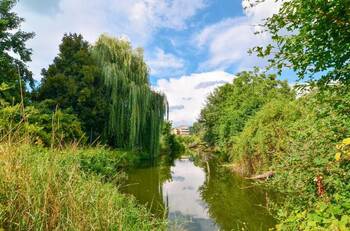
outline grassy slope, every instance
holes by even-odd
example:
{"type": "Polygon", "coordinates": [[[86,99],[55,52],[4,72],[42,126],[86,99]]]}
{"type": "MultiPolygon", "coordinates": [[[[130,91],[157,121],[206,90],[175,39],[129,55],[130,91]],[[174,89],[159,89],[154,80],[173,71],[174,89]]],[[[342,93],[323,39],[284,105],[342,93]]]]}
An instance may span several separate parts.
{"type": "Polygon", "coordinates": [[[14,145],[0,144],[0,226],[6,230],[160,230],[165,229],[165,221],[153,219],[145,208],[136,205],[135,201],[121,194],[113,184],[105,183],[95,174],[87,173],[80,168],[81,159],[81,153],[86,151],[91,154],[95,150],[79,150],[69,149],[62,151],[53,151],[28,145],[14,145]]]}

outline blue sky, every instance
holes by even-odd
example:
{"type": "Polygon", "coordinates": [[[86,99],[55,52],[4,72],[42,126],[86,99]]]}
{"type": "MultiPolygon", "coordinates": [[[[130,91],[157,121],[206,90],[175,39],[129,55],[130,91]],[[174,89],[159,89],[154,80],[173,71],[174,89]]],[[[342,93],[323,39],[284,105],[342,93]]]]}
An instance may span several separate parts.
{"type": "Polygon", "coordinates": [[[35,76],[35,79],[40,80],[40,70],[47,67],[52,61],[58,51],[58,46],[64,33],[74,32],[81,33],[85,39],[93,44],[102,32],[117,37],[124,37],[130,40],[134,47],[143,47],[146,61],[150,68],[150,78],[153,88],[163,92],[167,95],[170,106],[170,119],[177,125],[185,124],[189,125],[194,122],[205,102],[205,97],[217,87],[232,80],[237,72],[249,69],[256,65],[263,66],[266,61],[247,55],[247,50],[253,46],[267,44],[270,37],[266,34],[257,36],[253,33],[260,29],[259,24],[262,20],[278,10],[278,5],[272,0],[268,0],[257,7],[244,10],[247,0],[49,0],[20,0],[15,10],[26,20],[22,28],[27,31],[35,31],[36,37],[27,44],[33,49],[33,60],[29,65],[35,76]]]}

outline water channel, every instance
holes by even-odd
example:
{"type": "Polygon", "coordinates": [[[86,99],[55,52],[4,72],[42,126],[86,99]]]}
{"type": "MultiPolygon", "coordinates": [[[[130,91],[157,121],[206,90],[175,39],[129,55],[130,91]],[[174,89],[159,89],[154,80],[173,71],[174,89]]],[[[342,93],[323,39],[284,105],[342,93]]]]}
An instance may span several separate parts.
{"type": "Polygon", "coordinates": [[[267,230],[274,226],[275,222],[273,218],[266,208],[269,206],[273,193],[267,191],[242,178],[226,172],[221,168],[196,166],[193,161],[186,159],[179,159],[174,162],[172,166],[162,166],[141,168],[132,170],[128,175],[128,182],[123,188],[124,192],[135,196],[138,201],[147,205],[154,214],[167,217],[169,222],[169,230],[188,230],[192,231],[207,230],[267,230]]]}

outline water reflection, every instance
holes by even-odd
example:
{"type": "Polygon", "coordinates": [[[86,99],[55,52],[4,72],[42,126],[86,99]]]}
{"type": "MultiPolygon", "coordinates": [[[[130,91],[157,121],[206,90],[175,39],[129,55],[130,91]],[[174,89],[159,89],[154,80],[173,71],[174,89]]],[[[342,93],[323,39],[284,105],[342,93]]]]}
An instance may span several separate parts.
{"type": "Polygon", "coordinates": [[[210,175],[210,180],[205,181],[200,190],[202,199],[208,204],[208,211],[212,219],[219,225],[222,230],[267,230],[274,226],[275,222],[272,216],[268,212],[267,207],[269,206],[269,202],[274,195],[270,192],[265,191],[238,176],[230,175],[220,169],[213,168],[210,175]]]}
{"type": "Polygon", "coordinates": [[[170,224],[169,229],[176,230],[243,230],[267,230],[274,225],[274,221],[265,208],[266,204],[269,199],[267,192],[257,187],[242,179],[223,172],[215,168],[211,168],[210,177],[203,168],[195,166],[192,161],[187,159],[183,160],[176,160],[173,166],[152,167],[134,170],[129,174],[128,185],[124,188],[124,192],[132,194],[142,203],[146,204],[150,207],[152,212],[158,216],[167,216],[170,224]]]}
{"type": "Polygon", "coordinates": [[[217,229],[215,224],[208,214],[208,205],[201,199],[200,189],[205,181],[206,175],[202,168],[194,166],[193,162],[186,160],[175,160],[175,166],[171,168],[172,180],[166,181],[163,185],[163,194],[168,210],[168,219],[172,225],[180,224],[184,230],[215,230],[217,229]]]}

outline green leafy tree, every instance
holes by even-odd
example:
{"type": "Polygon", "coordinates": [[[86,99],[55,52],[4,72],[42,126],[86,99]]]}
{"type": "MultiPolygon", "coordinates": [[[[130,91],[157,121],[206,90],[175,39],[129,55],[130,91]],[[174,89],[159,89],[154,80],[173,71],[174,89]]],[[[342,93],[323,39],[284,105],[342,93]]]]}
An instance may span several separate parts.
{"type": "Polygon", "coordinates": [[[184,145],[177,139],[176,135],[171,133],[172,128],[172,124],[170,121],[166,121],[163,125],[162,131],[161,142],[162,153],[167,154],[170,158],[170,160],[174,160],[176,158],[180,155],[184,153],[185,149],[184,145]]]}
{"type": "MultiPolygon", "coordinates": [[[[259,56],[265,57],[269,57],[270,67],[276,68],[281,72],[283,68],[289,68],[294,70],[298,75],[300,79],[309,78],[320,78],[320,83],[327,83],[332,80],[336,80],[346,83],[350,82],[350,0],[335,0],[331,1],[321,0],[292,0],[290,1],[283,1],[282,6],[278,13],[266,19],[263,24],[264,30],[270,33],[273,43],[263,47],[255,47],[253,50],[257,52],[259,56]]],[[[250,1],[253,7],[255,1],[250,1]]]]}
{"type": "Polygon", "coordinates": [[[98,138],[103,142],[115,147],[146,151],[152,154],[158,153],[161,128],[166,110],[166,101],[165,96],[151,90],[148,78],[148,68],[143,59],[142,49],[133,50],[128,42],[108,37],[104,35],[100,37],[95,46],[90,47],[81,35],[70,34],[63,37],[59,53],[47,70],[42,71],[43,77],[42,84],[38,90],[36,100],[41,101],[50,100],[49,107],[53,110],[57,107],[64,109],[71,109],[73,113],[77,115],[81,122],[85,132],[91,141],[98,138]]]}
{"type": "Polygon", "coordinates": [[[89,43],[83,39],[82,35],[74,34],[65,34],[59,48],[59,53],[50,66],[42,71],[43,78],[37,94],[37,100],[42,101],[49,99],[50,104],[47,104],[53,111],[57,104],[59,108],[66,109],[70,109],[77,115],[81,122],[84,130],[91,142],[101,136],[105,127],[106,111],[106,102],[105,89],[99,72],[99,68],[91,55],[89,43]]]}
{"type": "Polygon", "coordinates": [[[25,42],[34,37],[34,33],[28,33],[21,30],[19,25],[25,20],[10,10],[16,5],[16,0],[2,0],[0,3],[0,84],[7,84],[6,91],[0,91],[0,95],[3,100],[14,103],[19,102],[20,98],[20,86],[22,86],[22,90],[24,93],[27,84],[33,87],[34,83],[31,72],[27,69],[26,62],[31,61],[31,50],[26,47],[25,42]]]}
{"type": "Polygon", "coordinates": [[[231,161],[239,165],[240,166],[239,170],[241,175],[249,175],[261,172],[268,171],[273,162],[281,160],[284,156],[286,149],[290,143],[290,129],[291,124],[298,120],[302,120],[310,110],[302,110],[303,108],[298,106],[295,100],[279,98],[281,99],[274,99],[264,105],[253,117],[249,119],[241,133],[232,139],[233,147],[229,152],[231,161]]]}
{"type": "Polygon", "coordinates": [[[196,126],[204,130],[204,140],[211,145],[218,145],[224,149],[230,146],[231,138],[239,134],[243,129],[247,121],[266,103],[275,98],[294,98],[294,93],[289,87],[287,82],[276,80],[276,75],[267,75],[256,72],[243,72],[238,74],[233,83],[224,85],[216,89],[208,98],[206,106],[201,112],[199,122],[196,126]]]}
{"type": "Polygon", "coordinates": [[[102,75],[104,83],[107,89],[106,94],[108,105],[108,122],[106,125],[108,143],[116,147],[124,148],[139,149],[149,152],[151,158],[158,153],[161,129],[167,109],[166,96],[154,91],[150,88],[148,68],[144,61],[142,49],[133,49],[128,41],[120,40],[104,35],[102,35],[98,40],[93,49],[94,56],[102,70],[102,75]]]}

